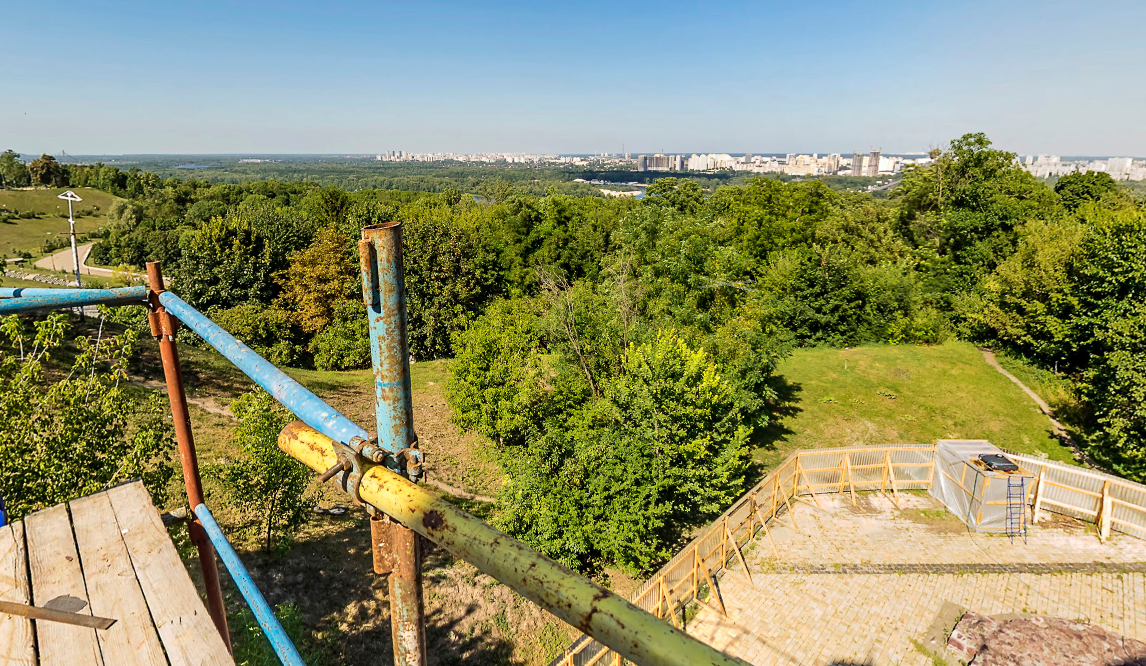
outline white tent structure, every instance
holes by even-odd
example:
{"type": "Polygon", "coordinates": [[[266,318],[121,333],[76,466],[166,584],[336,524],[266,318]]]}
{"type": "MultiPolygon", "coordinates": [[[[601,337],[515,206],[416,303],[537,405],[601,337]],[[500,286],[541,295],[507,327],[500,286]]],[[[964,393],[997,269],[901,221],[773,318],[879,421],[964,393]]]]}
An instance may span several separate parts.
{"type": "Polygon", "coordinates": [[[1034,475],[1024,469],[997,447],[986,440],[938,440],[934,462],[935,474],[930,493],[944,504],[949,511],[961,519],[972,530],[984,532],[1005,533],[1015,537],[1025,535],[1027,498],[1034,475]]]}

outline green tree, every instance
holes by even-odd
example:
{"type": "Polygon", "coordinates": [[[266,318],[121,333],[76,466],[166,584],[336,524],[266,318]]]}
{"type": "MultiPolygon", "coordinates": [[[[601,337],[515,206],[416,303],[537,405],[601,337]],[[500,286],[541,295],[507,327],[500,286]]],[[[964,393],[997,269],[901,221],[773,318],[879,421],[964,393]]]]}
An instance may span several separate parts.
{"type": "Polygon", "coordinates": [[[0,154],[0,187],[25,187],[31,184],[31,177],[27,167],[20,159],[20,155],[14,151],[9,149],[0,154]]]}
{"type": "Polygon", "coordinates": [[[1083,218],[1089,228],[1081,243],[1081,256],[1076,269],[1078,314],[1075,318],[1075,353],[1073,366],[1082,370],[1075,387],[1093,410],[1096,432],[1090,436],[1090,450],[1098,459],[1107,463],[1119,474],[1135,480],[1146,480],[1146,213],[1134,210],[1108,211],[1093,206],[1084,208],[1083,218]]]}
{"type": "Polygon", "coordinates": [[[697,213],[704,201],[703,191],[695,181],[685,178],[666,177],[657,179],[647,188],[645,201],[646,205],[664,205],[672,208],[682,213],[690,214],[697,213]]]}
{"type": "Polygon", "coordinates": [[[266,549],[271,549],[278,540],[288,538],[306,522],[310,510],[305,492],[311,477],[308,469],[280,450],[277,445],[278,434],[285,425],[293,420],[292,415],[263,390],[257,390],[236,398],[230,406],[239,423],[233,434],[233,442],[243,455],[239,458],[213,464],[207,471],[219,479],[233,502],[252,524],[253,532],[260,536],[266,549]]]}
{"type": "Polygon", "coordinates": [[[411,354],[420,359],[432,359],[451,355],[450,338],[467,316],[475,315],[498,290],[499,273],[496,254],[490,246],[487,233],[479,226],[481,211],[475,206],[448,206],[430,201],[418,203],[404,210],[403,232],[405,283],[407,292],[408,324],[411,354]]]}
{"type": "Polygon", "coordinates": [[[542,356],[541,325],[542,304],[532,299],[496,300],[484,314],[454,334],[453,346],[456,356],[450,363],[450,375],[447,381],[446,394],[456,423],[464,428],[477,431],[503,444],[523,444],[537,431],[542,415],[535,411],[542,396],[542,385],[546,372],[542,356]]]}
{"type": "Polygon", "coordinates": [[[310,348],[316,367],[321,370],[344,370],[369,367],[371,359],[369,340],[369,325],[364,304],[358,301],[344,300],[336,303],[330,321],[312,339],[310,348]]]}
{"type": "Polygon", "coordinates": [[[1075,212],[1086,202],[1096,202],[1113,199],[1112,203],[1118,203],[1120,189],[1117,182],[1108,174],[1104,172],[1088,171],[1084,173],[1073,173],[1062,177],[1055,184],[1054,191],[1060,196],[1063,205],[1068,211],[1075,212]]]}
{"type": "Polygon", "coordinates": [[[361,300],[361,278],[356,248],[336,227],[326,225],[317,232],[313,241],[307,248],[290,255],[288,268],[277,277],[282,290],[280,298],[283,307],[291,311],[293,320],[304,332],[313,334],[321,330],[331,322],[338,303],[348,300],[361,300]]]}
{"type": "Polygon", "coordinates": [[[1019,241],[1015,252],[1001,262],[993,272],[984,278],[977,293],[960,303],[961,314],[973,337],[989,340],[1023,356],[1051,365],[1067,362],[1074,352],[1075,318],[1079,314],[1074,276],[1080,256],[1082,240],[1087,231],[1086,226],[1072,218],[1052,222],[1037,220],[1022,225],[1018,230],[1019,241]]]}
{"type": "Polygon", "coordinates": [[[635,573],[645,573],[671,555],[686,527],[705,523],[741,494],[747,483],[749,427],[743,424],[733,389],[704,351],[690,348],[674,331],[661,331],[653,341],[629,347],[623,372],[603,383],[602,397],[590,399],[563,417],[567,428],[549,422],[545,432],[525,446],[507,450],[502,460],[511,477],[503,489],[499,526],[560,561],[583,570],[613,564],[635,573]]]}
{"type": "Polygon", "coordinates": [[[30,175],[32,184],[49,187],[66,187],[69,183],[69,176],[67,167],[58,163],[53,156],[45,154],[28,165],[28,171],[30,175]]]}
{"type": "Polygon", "coordinates": [[[248,222],[239,217],[214,218],[194,231],[184,234],[180,239],[180,260],[173,270],[174,283],[181,296],[200,309],[215,307],[226,308],[246,302],[271,303],[276,291],[271,248],[267,238],[248,222]]]}
{"type": "Polygon", "coordinates": [[[894,193],[899,205],[898,228],[917,248],[921,268],[932,292],[936,292],[946,307],[951,295],[969,292],[981,278],[1013,251],[1016,240],[1015,228],[1024,221],[1053,218],[1060,209],[1057,196],[1020,166],[1012,153],[995,149],[984,133],[965,134],[952,142],[949,150],[936,154],[934,162],[926,167],[906,169],[901,183],[894,193]]]}
{"type": "Polygon", "coordinates": [[[76,353],[70,365],[55,365],[68,331],[65,315],[54,314],[35,322],[34,331],[16,314],[3,319],[0,328],[4,342],[0,349],[0,489],[12,517],[17,519],[31,512],[105,489],[111,484],[140,477],[158,504],[164,502],[173,471],[169,457],[174,445],[163,397],[156,393],[141,401],[130,398],[122,385],[137,336],[130,330],[119,336],[75,339],[76,353]]]}

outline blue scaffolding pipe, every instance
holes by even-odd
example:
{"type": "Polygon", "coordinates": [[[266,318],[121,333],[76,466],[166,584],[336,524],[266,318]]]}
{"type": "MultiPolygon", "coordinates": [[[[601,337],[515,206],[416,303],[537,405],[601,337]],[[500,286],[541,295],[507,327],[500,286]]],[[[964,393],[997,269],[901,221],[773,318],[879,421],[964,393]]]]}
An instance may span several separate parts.
{"type": "Polygon", "coordinates": [[[48,308],[65,308],[99,304],[116,305],[137,303],[141,304],[146,301],[148,290],[143,286],[106,289],[39,289],[5,288],[0,301],[0,315],[48,308]]]}
{"type": "Polygon", "coordinates": [[[256,586],[249,573],[228,541],[207,507],[202,503],[193,509],[195,515],[199,520],[234,582],[239,589],[283,666],[306,666],[301,657],[268,603],[256,586]]]}
{"type": "Polygon", "coordinates": [[[348,444],[353,437],[369,438],[367,431],[327,404],[311,392],[173,293],[165,291],[159,294],[160,303],[182,323],[197,334],[308,425],[334,440],[348,444]]]}
{"type": "Polygon", "coordinates": [[[12,298],[36,296],[48,296],[67,291],[71,293],[86,293],[103,291],[100,289],[83,289],[67,288],[63,287],[59,288],[37,288],[15,287],[0,287],[0,298],[12,298]]]}

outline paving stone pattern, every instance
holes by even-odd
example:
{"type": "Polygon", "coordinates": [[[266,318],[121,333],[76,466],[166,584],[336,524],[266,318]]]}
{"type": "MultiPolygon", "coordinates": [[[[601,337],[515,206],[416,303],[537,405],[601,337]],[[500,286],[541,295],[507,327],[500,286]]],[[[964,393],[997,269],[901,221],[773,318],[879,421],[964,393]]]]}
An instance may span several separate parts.
{"type": "Polygon", "coordinates": [[[781,556],[777,559],[762,532],[745,551],[755,585],[750,585],[738,564],[733,564],[718,582],[729,617],[702,607],[688,625],[688,633],[756,665],[790,664],[834,666],[902,664],[930,666],[933,662],[912,643],[922,641],[945,601],[986,615],[1035,614],[1089,622],[1126,637],[1146,641],[1146,542],[1115,533],[1105,545],[1099,541],[1092,526],[1055,516],[1032,527],[1026,540],[970,532],[929,495],[903,493],[899,511],[888,496],[877,493],[859,493],[855,508],[847,495],[821,495],[817,505],[805,497],[793,507],[798,532],[786,514],[770,529],[781,556]]]}

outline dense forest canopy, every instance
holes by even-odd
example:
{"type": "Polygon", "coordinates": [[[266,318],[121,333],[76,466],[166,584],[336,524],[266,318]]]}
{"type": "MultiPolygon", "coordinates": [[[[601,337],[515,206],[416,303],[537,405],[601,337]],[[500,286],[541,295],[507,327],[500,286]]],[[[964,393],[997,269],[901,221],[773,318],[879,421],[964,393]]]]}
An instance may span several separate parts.
{"type": "Polygon", "coordinates": [[[361,226],[395,220],[403,222],[411,350],[416,359],[453,358],[448,392],[455,421],[494,440],[509,480],[502,492],[501,527],[570,565],[587,570],[613,565],[637,572],[651,570],[675,549],[685,531],[718,515],[755,477],[747,451],[769,423],[775,404],[775,365],[792,347],[938,343],[953,336],[1007,350],[1069,377],[1082,404],[1083,444],[1094,458],[1128,478],[1146,479],[1146,213],[1141,200],[1104,174],[1075,174],[1050,186],[1035,179],[980,133],[957,139],[927,167],[909,167],[888,198],[838,191],[819,181],[657,179],[643,200],[600,198],[592,188],[549,187],[540,193],[531,180],[477,180],[462,188],[346,189],[297,180],[210,183],[100,165],[67,167],[43,161],[22,177],[8,154],[0,158],[0,174],[11,184],[60,182],[95,187],[125,197],[108,212],[112,224],[92,251],[92,261],[109,266],[162,260],[180,294],[276,363],[335,369],[365,367],[369,362],[355,245],[361,226]]]}

